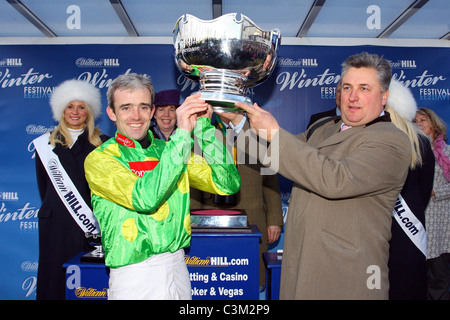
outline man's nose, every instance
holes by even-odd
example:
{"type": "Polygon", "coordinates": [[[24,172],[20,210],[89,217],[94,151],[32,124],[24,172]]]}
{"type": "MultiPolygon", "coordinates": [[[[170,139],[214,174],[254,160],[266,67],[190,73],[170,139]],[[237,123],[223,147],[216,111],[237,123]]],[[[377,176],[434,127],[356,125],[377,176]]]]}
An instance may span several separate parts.
{"type": "Polygon", "coordinates": [[[359,96],[358,95],[357,90],[353,89],[352,88],[349,95],[349,99],[352,101],[354,101],[358,100],[359,96]]]}
{"type": "Polygon", "coordinates": [[[132,118],[135,119],[140,119],[141,115],[140,113],[140,109],[138,108],[133,108],[131,114],[132,118]]]}

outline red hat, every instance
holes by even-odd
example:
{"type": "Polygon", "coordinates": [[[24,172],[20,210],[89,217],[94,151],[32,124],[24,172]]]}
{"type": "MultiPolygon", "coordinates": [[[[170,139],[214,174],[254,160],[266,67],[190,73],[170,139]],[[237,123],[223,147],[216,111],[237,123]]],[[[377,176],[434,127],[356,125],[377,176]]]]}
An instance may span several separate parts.
{"type": "Polygon", "coordinates": [[[175,89],[170,89],[172,90],[164,90],[157,93],[156,93],[154,102],[155,106],[159,106],[172,105],[179,106],[180,104],[180,93],[179,91],[175,89]]]}

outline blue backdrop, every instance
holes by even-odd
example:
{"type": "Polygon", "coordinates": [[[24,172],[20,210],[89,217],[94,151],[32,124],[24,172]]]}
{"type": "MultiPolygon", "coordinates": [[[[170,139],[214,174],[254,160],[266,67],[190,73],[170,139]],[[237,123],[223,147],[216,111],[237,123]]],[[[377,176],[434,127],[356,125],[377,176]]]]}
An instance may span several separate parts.
{"type": "MultiPolygon", "coordinates": [[[[186,80],[175,67],[173,56],[173,46],[161,44],[69,44],[65,45],[0,45],[0,253],[0,299],[35,299],[38,253],[38,212],[41,204],[35,179],[34,150],[32,140],[55,126],[48,102],[49,97],[54,87],[64,80],[74,78],[86,80],[101,88],[103,105],[106,109],[106,91],[109,84],[117,75],[129,72],[145,73],[151,76],[156,90],[176,88],[181,90],[183,98],[198,89],[198,84],[186,80]]],[[[293,133],[300,133],[305,129],[311,114],[335,107],[335,85],[339,81],[340,65],[349,55],[365,51],[382,55],[392,62],[394,77],[406,83],[411,89],[419,105],[435,110],[446,122],[450,124],[450,110],[448,106],[450,97],[450,71],[446,63],[450,48],[373,46],[311,46],[287,45],[280,48],[276,69],[267,81],[249,92],[250,98],[274,114],[281,126],[293,133]]],[[[108,135],[114,135],[114,126],[104,111],[98,126],[108,135]]],[[[281,195],[286,212],[291,183],[280,176],[281,195]]]]}

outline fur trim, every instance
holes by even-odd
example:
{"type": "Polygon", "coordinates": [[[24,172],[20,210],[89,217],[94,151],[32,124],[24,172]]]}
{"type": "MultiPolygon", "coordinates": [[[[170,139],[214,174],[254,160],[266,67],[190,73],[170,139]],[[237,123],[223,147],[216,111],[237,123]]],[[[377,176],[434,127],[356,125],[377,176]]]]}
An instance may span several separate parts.
{"type": "Polygon", "coordinates": [[[411,121],[415,118],[417,109],[417,104],[415,99],[409,88],[405,87],[402,83],[392,78],[389,89],[389,94],[387,102],[387,105],[393,109],[403,118],[411,121]]]}
{"type": "Polygon", "coordinates": [[[99,89],[85,81],[72,79],[73,80],[66,80],[53,90],[49,101],[53,115],[53,119],[57,122],[60,122],[64,111],[67,106],[71,101],[78,100],[83,101],[92,112],[95,120],[101,113],[101,98],[99,89]]]}

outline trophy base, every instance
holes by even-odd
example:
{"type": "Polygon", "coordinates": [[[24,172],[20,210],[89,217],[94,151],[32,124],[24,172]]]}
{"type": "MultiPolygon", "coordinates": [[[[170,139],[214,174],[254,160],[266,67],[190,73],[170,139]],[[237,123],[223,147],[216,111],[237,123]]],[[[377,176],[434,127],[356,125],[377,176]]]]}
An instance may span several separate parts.
{"type": "Polygon", "coordinates": [[[102,245],[95,245],[95,250],[92,251],[84,255],[80,258],[80,262],[93,263],[104,263],[105,261],[105,254],[102,245]]]}
{"type": "Polygon", "coordinates": [[[233,113],[242,113],[246,111],[244,109],[235,106],[235,102],[242,102],[246,104],[252,105],[252,102],[250,98],[241,95],[228,93],[211,91],[200,91],[195,93],[201,93],[201,98],[203,99],[212,105],[213,109],[216,113],[228,112],[233,113]]]}
{"type": "Polygon", "coordinates": [[[248,222],[247,216],[245,210],[235,209],[237,210],[224,210],[220,209],[216,210],[202,209],[204,210],[195,210],[191,211],[191,228],[194,229],[208,228],[209,229],[215,228],[234,229],[245,229],[249,227],[248,222]]]}
{"type": "Polygon", "coordinates": [[[104,263],[105,261],[105,255],[103,254],[96,253],[94,249],[94,251],[88,253],[81,256],[80,261],[80,262],[87,263],[104,263]]]}

